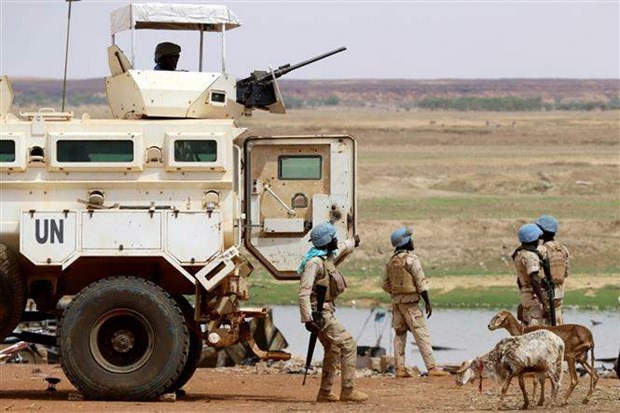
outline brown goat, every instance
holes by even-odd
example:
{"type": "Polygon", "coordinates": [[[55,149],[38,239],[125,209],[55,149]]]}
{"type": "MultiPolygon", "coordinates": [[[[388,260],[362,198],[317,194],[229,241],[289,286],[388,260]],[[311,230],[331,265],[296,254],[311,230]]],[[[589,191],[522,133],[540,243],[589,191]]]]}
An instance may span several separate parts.
{"type": "MultiPolygon", "coordinates": [[[[495,330],[499,328],[504,328],[513,336],[519,335],[542,329],[550,331],[562,338],[565,344],[565,349],[564,358],[567,363],[571,379],[571,383],[564,397],[564,405],[578,383],[578,379],[575,362],[579,362],[590,376],[590,387],[588,392],[582,403],[587,404],[591,397],[599,378],[594,367],[594,342],[592,334],[590,330],[584,326],[573,324],[565,324],[557,326],[532,326],[528,327],[522,326],[512,314],[508,311],[503,310],[496,314],[490,321],[488,326],[489,330],[495,330]],[[591,361],[590,365],[587,360],[587,352],[590,351],[591,361]]],[[[541,397],[538,404],[541,405],[544,399],[544,380],[541,384],[541,397]]]]}

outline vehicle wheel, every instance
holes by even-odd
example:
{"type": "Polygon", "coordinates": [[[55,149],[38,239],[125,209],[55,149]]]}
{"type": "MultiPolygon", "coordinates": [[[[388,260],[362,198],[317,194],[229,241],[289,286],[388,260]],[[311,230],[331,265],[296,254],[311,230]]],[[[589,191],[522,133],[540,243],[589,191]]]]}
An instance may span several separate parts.
{"type": "Polygon", "coordinates": [[[67,377],[79,391],[89,398],[123,400],[152,399],[164,393],[179,377],[187,362],[190,345],[190,337],[183,313],[174,299],[160,287],[146,280],[132,277],[112,277],[94,283],[85,288],[75,297],[64,313],[59,324],[58,338],[61,365],[67,377]]]}
{"type": "Polygon", "coordinates": [[[165,392],[175,392],[180,389],[191,379],[197,368],[201,359],[202,353],[202,339],[200,325],[194,321],[194,309],[184,296],[174,296],[175,299],[182,310],[184,315],[186,324],[190,335],[190,346],[188,359],[178,379],[165,392]]]}
{"type": "Polygon", "coordinates": [[[4,245],[0,244],[0,342],[10,334],[15,328],[18,325],[26,305],[26,284],[25,280],[22,276],[16,256],[4,245]]]}

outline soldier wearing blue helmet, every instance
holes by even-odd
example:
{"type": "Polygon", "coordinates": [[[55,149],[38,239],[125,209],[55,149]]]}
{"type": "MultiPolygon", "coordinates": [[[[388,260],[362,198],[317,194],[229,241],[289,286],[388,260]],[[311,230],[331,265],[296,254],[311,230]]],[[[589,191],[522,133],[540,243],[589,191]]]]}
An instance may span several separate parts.
{"type": "Polygon", "coordinates": [[[520,299],[523,312],[522,320],[526,326],[545,325],[545,316],[548,312],[548,299],[544,294],[541,286],[542,280],[542,268],[541,264],[542,256],[537,249],[539,237],[544,233],[536,224],[525,224],[518,229],[518,237],[521,244],[512,255],[517,274],[517,283],[520,294],[520,299]]]}
{"type": "Polygon", "coordinates": [[[414,247],[412,235],[413,230],[403,227],[393,232],[391,236],[391,244],[396,249],[386,266],[382,289],[391,294],[392,300],[393,326],[395,330],[394,347],[396,374],[396,378],[403,378],[412,377],[405,367],[405,351],[407,332],[411,330],[428,371],[429,376],[442,376],[450,374],[439,368],[433,355],[429,333],[424,316],[419,306],[420,297],[424,300],[427,317],[431,317],[432,309],[428,292],[428,284],[419,259],[413,251],[414,247]]]}
{"type": "Polygon", "coordinates": [[[563,318],[561,312],[564,294],[564,285],[565,279],[569,276],[570,264],[570,255],[568,250],[564,244],[554,238],[558,230],[558,222],[555,217],[548,215],[542,215],[537,219],[535,223],[543,232],[541,238],[541,242],[538,248],[544,258],[549,259],[549,266],[554,284],[554,305],[555,309],[556,325],[563,324],[563,318]]]}
{"type": "Polygon", "coordinates": [[[336,297],[346,290],[346,281],[343,275],[339,272],[334,263],[334,259],[339,253],[347,254],[353,251],[361,242],[358,236],[339,244],[336,229],[331,223],[324,223],[315,227],[310,234],[310,240],[313,246],[306,254],[300,265],[298,271],[301,275],[301,281],[299,293],[301,320],[309,332],[316,333],[324,349],[323,369],[320,388],[317,398],[317,402],[330,402],[345,401],[362,402],[368,399],[367,395],[355,389],[353,381],[355,377],[357,353],[356,343],[352,336],[334,316],[335,307],[333,303],[336,297]],[[332,393],[332,386],[335,379],[338,364],[340,365],[342,383],[340,397],[332,393]],[[317,286],[322,286],[326,288],[324,307],[318,311],[317,286]],[[313,311],[321,315],[313,317],[313,311]]]}

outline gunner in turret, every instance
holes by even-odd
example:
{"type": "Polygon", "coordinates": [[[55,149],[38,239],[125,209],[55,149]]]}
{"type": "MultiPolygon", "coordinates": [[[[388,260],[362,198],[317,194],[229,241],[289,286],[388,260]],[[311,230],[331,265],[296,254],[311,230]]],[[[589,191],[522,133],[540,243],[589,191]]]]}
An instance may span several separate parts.
{"type": "Polygon", "coordinates": [[[156,63],[154,70],[175,71],[177,66],[178,61],[180,56],[181,48],[179,45],[169,42],[165,42],[157,44],[155,51],[154,59],[156,63]]]}

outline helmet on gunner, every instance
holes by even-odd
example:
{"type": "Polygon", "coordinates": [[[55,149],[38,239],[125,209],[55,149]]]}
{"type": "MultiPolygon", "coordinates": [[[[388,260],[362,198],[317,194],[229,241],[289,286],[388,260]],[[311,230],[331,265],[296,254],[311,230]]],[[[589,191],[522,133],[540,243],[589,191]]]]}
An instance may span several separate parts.
{"type": "Polygon", "coordinates": [[[391,242],[392,246],[396,248],[401,247],[407,244],[411,239],[412,234],[413,230],[412,228],[402,227],[393,232],[391,236],[391,242]]]}
{"type": "Polygon", "coordinates": [[[177,63],[180,55],[181,50],[180,46],[174,43],[168,42],[162,42],[157,45],[155,51],[154,56],[154,60],[157,64],[154,70],[165,70],[172,71],[176,70],[177,63]]]}
{"type": "Polygon", "coordinates": [[[332,240],[336,238],[336,229],[331,223],[327,222],[319,225],[312,229],[310,236],[310,240],[315,247],[320,248],[327,246],[332,240]]]}
{"type": "Polygon", "coordinates": [[[552,216],[548,215],[542,215],[536,220],[535,224],[541,229],[546,232],[551,233],[556,233],[558,229],[558,222],[556,218],[552,216]]]}
{"type": "Polygon", "coordinates": [[[528,243],[532,242],[537,241],[544,232],[535,224],[531,223],[527,224],[521,226],[518,231],[518,237],[520,242],[524,243],[528,243]]]}

